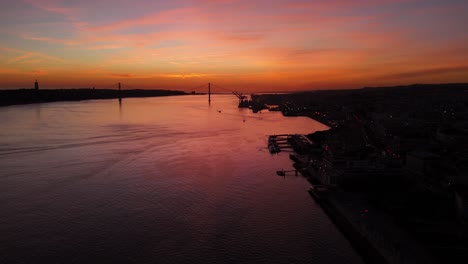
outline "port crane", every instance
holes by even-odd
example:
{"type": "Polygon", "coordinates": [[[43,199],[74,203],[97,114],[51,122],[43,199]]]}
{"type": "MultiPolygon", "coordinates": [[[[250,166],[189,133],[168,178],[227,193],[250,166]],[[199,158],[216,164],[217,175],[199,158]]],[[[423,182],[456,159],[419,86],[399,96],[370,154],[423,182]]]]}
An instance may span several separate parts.
{"type": "Polygon", "coordinates": [[[242,93],[234,91],[231,92],[239,99],[239,107],[242,108],[246,108],[251,107],[251,102],[246,95],[243,95],[242,93]]]}
{"type": "Polygon", "coordinates": [[[240,103],[248,98],[246,97],[248,96],[246,96],[241,93],[234,91],[231,92],[239,99],[239,103],[240,103]]]}

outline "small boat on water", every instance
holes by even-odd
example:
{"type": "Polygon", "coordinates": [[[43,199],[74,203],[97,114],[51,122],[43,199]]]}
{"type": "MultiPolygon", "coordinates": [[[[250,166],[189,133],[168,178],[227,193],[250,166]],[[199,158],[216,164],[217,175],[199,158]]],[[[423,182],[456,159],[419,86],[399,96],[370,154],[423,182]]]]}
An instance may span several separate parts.
{"type": "Polygon", "coordinates": [[[295,176],[298,176],[298,171],[296,170],[290,170],[286,171],[284,169],[276,171],[276,174],[279,176],[286,176],[286,173],[290,173],[294,172],[295,176]]]}

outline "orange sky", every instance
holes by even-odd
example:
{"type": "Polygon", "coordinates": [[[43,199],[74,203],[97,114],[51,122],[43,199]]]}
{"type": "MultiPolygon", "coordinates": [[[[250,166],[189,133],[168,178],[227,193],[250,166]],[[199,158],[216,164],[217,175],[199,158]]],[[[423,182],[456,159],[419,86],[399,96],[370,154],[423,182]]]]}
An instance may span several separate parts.
{"type": "Polygon", "coordinates": [[[247,92],[306,90],[421,83],[468,82],[468,1],[400,0],[359,0],[355,1],[339,0],[322,1],[232,0],[115,1],[25,0],[21,1],[1,1],[0,9],[0,89],[33,87],[34,79],[38,79],[42,88],[67,88],[86,87],[109,88],[119,81],[132,88],[155,88],[189,90],[208,82],[230,89],[247,92]]]}

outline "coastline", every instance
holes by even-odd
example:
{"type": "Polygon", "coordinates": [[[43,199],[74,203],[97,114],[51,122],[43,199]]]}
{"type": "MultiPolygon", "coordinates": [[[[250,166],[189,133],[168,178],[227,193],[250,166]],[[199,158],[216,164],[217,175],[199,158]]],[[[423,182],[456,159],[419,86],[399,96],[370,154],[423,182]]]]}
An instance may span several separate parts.
{"type": "Polygon", "coordinates": [[[95,100],[100,99],[113,99],[145,97],[159,97],[164,96],[187,95],[187,93],[181,91],[165,90],[139,90],[141,89],[128,90],[94,89],[80,88],[82,89],[56,89],[46,90],[48,89],[40,90],[28,89],[6,90],[0,90],[0,107],[5,106],[52,102],[69,101],[95,100]]]}
{"type": "Polygon", "coordinates": [[[351,244],[367,263],[436,263],[434,259],[423,246],[399,228],[390,220],[386,214],[372,207],[364,200],[356,194],[345,193],[337,190],[319,190],[320,186],[311,188],[309,192],[312,197],[316,201],[335,224],[340,231],[347,237],[351,244]]]}
{"type": "MultiPolygon", "coordinates": [[[[320,206],[335,225],[348,240],[352,246],[363,259],[367,263],[386,263],[390,264],[403,263],[438,263],[436,260],[421,243],[417,241],[393,222],[391,215],[377,209],[370,205],[366,198],[358,193],[348,193],[341,190],[335,185],[322,185],[319,179],[305,171],[297,169],[302,166],[294,166],[309,182],[312,186],[308,192],[311,196],[320,206]]],[[[322,117],[315,114],[307,114],[306,116],[316,121],[333,129],[334,123],[329,121],[327,117],[322,117]]],[[[299,161],[295,160],[295,164],[299,161]]]]}

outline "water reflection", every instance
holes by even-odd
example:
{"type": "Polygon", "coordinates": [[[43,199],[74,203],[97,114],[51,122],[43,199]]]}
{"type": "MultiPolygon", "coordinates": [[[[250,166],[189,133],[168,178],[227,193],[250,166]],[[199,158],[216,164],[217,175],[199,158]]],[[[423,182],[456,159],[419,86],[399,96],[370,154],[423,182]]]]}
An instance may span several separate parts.
{"type": "Polygon", "coordinates": [[[119,120],[122,120],[122,100],[120,97],[118,101],[119,103],[119,120]]]}
{"type": "Polygon", "coordinates": [[[194,263],[361,263],[348,242],[307,194],[308,184],[302,177],[276,177],[275,170],[292,167],[287,152],[272,156],[267,149],[267,134],[308,133],[327,127],[304,117],[285,118],[278,112],[255,114],[246,109],[238,109],[236,97],[215,95],[207,108],[205,96],[125,99],[125,115],[122,102],[117,113],[114,100],[51,103],[42,108],[16,106],[10,108],[11,113],[0,108],[0,117],[8,129],[1,130],[0,147],[0,216],[0,254],[5,262],[61,262],[65,258],[80,262],[194,263]],[[30,120],[37,110],[46,126],[30,120]]]}
{"type": "Polygon", "coordinates": [[[41,104],[35,104],[34,107],[35,107],[36,119],[38,122],[41,118],[41,104]]]}

